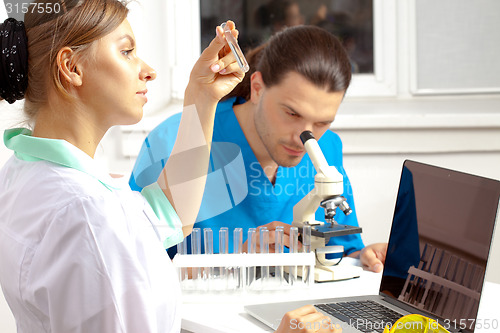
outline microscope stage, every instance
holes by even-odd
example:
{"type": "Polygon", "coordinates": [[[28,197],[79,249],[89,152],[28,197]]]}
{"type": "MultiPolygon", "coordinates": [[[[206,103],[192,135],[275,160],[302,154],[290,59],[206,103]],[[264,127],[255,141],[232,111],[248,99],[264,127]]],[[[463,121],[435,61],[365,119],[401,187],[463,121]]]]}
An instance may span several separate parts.
{"type": "Polygon", "coordinates": [[[341,236],[353,234],[362,233],[362,227],[353,227],[355,226],[337,224],[333,225],[328,223],[323,224],[325,225],[313,226],[311,229],[311,235],[324,238],[327,240],[332,237],[336,237],[341,236]]]}

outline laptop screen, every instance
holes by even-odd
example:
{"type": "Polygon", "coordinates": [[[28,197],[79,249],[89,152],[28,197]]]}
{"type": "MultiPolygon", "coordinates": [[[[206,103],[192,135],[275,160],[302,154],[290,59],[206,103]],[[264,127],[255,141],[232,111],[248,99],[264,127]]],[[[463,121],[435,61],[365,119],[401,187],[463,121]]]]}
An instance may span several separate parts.
{"type": "Polygon", "coordinates": [[[406,160],[403,166],[397,198],[380,292],[408,304],[416,307],[448,323],[466,321],[468,330],[473,330],[478,308],[500,197],[500,185],[499,181],[406,160]]]}

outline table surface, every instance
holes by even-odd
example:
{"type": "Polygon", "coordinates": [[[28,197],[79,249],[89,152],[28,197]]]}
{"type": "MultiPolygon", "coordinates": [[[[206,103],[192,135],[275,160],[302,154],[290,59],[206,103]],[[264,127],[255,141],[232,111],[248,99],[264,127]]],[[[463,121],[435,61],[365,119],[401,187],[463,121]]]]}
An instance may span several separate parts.
{"type": "MultiPolygon", "coordinates": [[[[183,294],[182,321],[182,329],[187,332],[220,333],[253,332],[251,333],[270,332],[274,331],[244,311],[244,305],[302,300],[367,295],[378,295],[381,273],[375,273],[363,271],[359,278],[341,281],[322,283],[315,283],[311,288],[282,291],[269,291],[258,293],[242,293],[238,294],[224,293],[213,294],[187,293],[183,294]]],[[[476,328],[476,333],[489,332],[500,332],[500,313],[497,309],[497,301],[500,297],[500,284],[486,282],[484,286],[477,321],[484,327],[476,328]],[[487,327],[495,324],[497,328],[487,327]]],[[[352,261],[346,260],[345,264],[358,265],[357,261],[353,259],[352,261]]]]}

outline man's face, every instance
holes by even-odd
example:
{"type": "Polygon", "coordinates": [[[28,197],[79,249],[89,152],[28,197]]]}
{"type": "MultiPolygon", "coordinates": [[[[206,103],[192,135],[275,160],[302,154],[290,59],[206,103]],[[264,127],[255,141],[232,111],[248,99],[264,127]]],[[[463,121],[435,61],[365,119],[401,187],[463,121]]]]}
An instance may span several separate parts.
{"type": "Polygon", "coordinates": [[[254,120],[257,133],[270,156],[278,165],[291,168],[300,162],[305,153],[305,149],[300,139],[300,134],[306,130],[311,131],[318,140],[329,127],[333,121],[344,95],[344,92],[327,92],[324,88],[319,88],[296,72],[289,72],[280,84],[266,88],[259,72],[252,78],[252,102],[256,104],[256,108],[254,120]]]}

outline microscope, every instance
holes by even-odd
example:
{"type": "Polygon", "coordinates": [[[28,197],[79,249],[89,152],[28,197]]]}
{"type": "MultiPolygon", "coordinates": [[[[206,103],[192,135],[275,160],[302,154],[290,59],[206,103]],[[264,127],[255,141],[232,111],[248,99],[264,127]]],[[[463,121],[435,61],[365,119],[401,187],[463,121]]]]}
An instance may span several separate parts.
{"type": "Polygon", "coordinates": [[[329,166],[318,143],[310,131],[305,131],[299,136],[314,166],[316,171],[314,188],[293,207],[293,220],[292,225],[300,229],[305,225],[311,225],[311,249],[316,255],[315,280],[319,282],[345,279],[359,276],[361,267],[336,266],[344,252],[343,246],[326,246],[331,237],[362,233],[362,228],[348,225],[340,225],[335,221],[336,209],[339,208],[345,215],[349,215],[352,211],[343,195],[343,175],[333,166],[329,166]],[[325,208],[325,222],[315,221],[315,213],[319,207],[325,208]],[[336,254],[335,259],[330,258],[336,254]]]}

